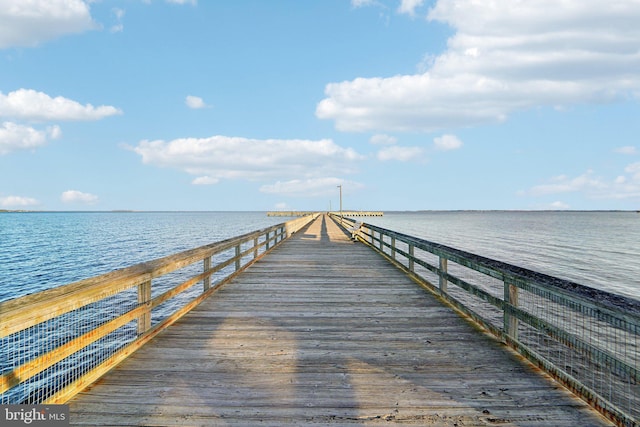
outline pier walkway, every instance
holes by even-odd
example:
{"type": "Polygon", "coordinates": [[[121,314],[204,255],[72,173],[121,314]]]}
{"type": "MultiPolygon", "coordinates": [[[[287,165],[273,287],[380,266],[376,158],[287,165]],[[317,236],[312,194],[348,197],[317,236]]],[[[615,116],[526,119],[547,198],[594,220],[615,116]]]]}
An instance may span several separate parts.
{"type": "Polygon", "coordinates": [[[325,214],[287,240],[146,345],[69,403],[71,425],[129,425],[187,426],[196,425],[226,426],[245,425],[386,425],[395,424],[450,426],[611,426],[601,415],[506,347],[471,324],[369,248],[354,242],[325,214]]]}

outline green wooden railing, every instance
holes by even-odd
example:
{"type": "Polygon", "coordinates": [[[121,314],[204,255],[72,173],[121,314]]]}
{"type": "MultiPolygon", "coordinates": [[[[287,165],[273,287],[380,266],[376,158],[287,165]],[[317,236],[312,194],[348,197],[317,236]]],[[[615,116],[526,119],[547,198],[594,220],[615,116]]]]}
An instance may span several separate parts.
{"type": "Polygon", "coordinates": [[[334,219],[355,235],[358,239],[383,255],[428,289],[435,293],[554,377],[619,425],[640,426],[640,301],[585,286],[418,238],[354,220],[333,215],[334,219]]]}

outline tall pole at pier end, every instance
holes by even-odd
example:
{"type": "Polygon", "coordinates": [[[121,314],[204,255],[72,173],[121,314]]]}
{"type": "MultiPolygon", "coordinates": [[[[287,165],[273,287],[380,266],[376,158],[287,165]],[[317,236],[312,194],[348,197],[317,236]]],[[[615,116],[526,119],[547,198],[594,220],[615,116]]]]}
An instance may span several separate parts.
{"type": "Polygon", "coordinates": [[[342,185],[340,185],[336,186],[340,189],[340,216],[342,222],[342,185]]]}

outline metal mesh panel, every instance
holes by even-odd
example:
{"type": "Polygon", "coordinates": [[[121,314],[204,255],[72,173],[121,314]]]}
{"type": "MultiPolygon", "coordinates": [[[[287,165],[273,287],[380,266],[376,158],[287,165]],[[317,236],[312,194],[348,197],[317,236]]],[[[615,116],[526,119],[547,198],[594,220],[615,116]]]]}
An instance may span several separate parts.
{"type": "Polygon", "coordinates": [[[519,342],[533,349],[552,364],[565,372],[609,402],[614,402],[622,410],[635,417],[640,417],[640,387],[627,366],[638,372],[640,366],[638,326],[628,322],[620,316],[613,316],[579,301],[534,288],[533,292],[521,291],[518,302],[520,309],[568,334],[557,338],[556,333],[545,333],[521,322],[519,334],[519,342]]]}
{"type": "Polygon", "coordinates": [[[132,290],[128,290],[103,299],[0,339],[0,346],[2,353],[0,369],[2,373],[10,376],[21,366],[31,362],[32,366],[30,370],[37,373],[24,381],[19,375],[14,379],[22,382],[17,386],[0,395],[1,404],[28,403],[41,403],[94,368],[136,338],[135,322],[131,321],[93,343],[74,352],[60,361],[49,366],[53,357],[52,352],[66,345],[71,346],[75,340],[133,308],[137,303],[131,301],[132,290]]]}
{"type": "MultiPolygon", "coordinates": [[[[400,260],[401,252],[396,253],[395,261],[404,267],[415,264],[412,270],[437,289],[446,273],[450,279],[446,284],[446,296],[502,336],[512,341],[515,347],[596,406],[603,407],[624,423],[633,423],[640,419],[640,386],[638,378],[640,367],[640,319],[637,302],[623,302],[619,307],[609,303],[606,308],[595,298],[590,298],[588,291],[572,291],[574,284],[502,263],[366,224],[367,241],[372,248],[390,257],[394,246],[409,254],[408,245],[416,245],[413,255],[400,260]],[[458,260],[466,266],[450,261],[442,265],[440,260],[443,256],[458,260]],[[557,287],[550,282],[564,282],[566,286],[557,287]],[[633,312],[626,312],[626,304],[635,307],[633,312]],[[427,263],[429,267],[419,265],[419,261],[427,263]]],[[[618,301],[623,297],[599,291],[601,298],[618,301]]]]}
{"type": "MultiPolygon", "coordinates": [[[[0,338],[0,404],[41,403],[65,393],[66,387],[88,375],[99,375],[101,369],[95,370],[104,362],[120,356],[118,352],[139,339],[141,335],[177,312],[200,296],[204,290],[202,274],[207,265],[212,269],[224,264],[211,274],[210,282],[213,287],[287,237],[284,233],[286,223],[237,237],[237,246],[220,245],[220,249],[204,259],[190,259],[187,250],[184,254],[190,265],[161,275],[146,283],[132,282],[129,288],[122,290],[114,290],[111,294],[87,296],[83,288],[73,289],[87,298],[99,300],[0,338]],[[153,299],[170,297],[151,309],[153,299]]],[[[149,267],[163,265],[174,266],[175,259],[168,257],[146,265],[138,272],[141,265],[131,267],[131,277],[145,273],[149,267]]],[[[299,227],[311,219],[295,220],[295,226],[299,227]]],[[[73,294],[67,297],[75,303],[73,294]]]]}

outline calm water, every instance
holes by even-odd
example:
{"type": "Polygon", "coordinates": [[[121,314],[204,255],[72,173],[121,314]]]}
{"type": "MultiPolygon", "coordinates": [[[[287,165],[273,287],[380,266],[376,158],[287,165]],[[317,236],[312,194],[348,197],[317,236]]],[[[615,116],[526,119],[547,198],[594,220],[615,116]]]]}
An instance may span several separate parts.
{"type": "Polygon", "coordinates": [[[0,301],[6,300],[108,272],[114,270],[253,231],[283,222],[287,218],[270,218],[263,212],[116,212],[41,212],[35,213],[0,213],[0,301]]]}
{"type": "MultiPolygon", "coordinates": [[[[130,212],[121,213],[100,212],[57,212],[53,213],[0,213],[0,301],[50,288],[262,228],[282,222],[288,218],[270,218],[263,212],[130,212]]],[[[633,212],[492,212],[388,212],[381,218],[363,218],[366,222],[549,274],[587,285],[640,299],[640,214],[633,212]]]]}
{"type": "Polygon", "coordinates": [[[640,213],[624,212],[480,211],[385,213],[385,217],[365,219],[365,221],[379,226],[432,241],[576,282],[588,286],[640,299],[640,213]]]}

